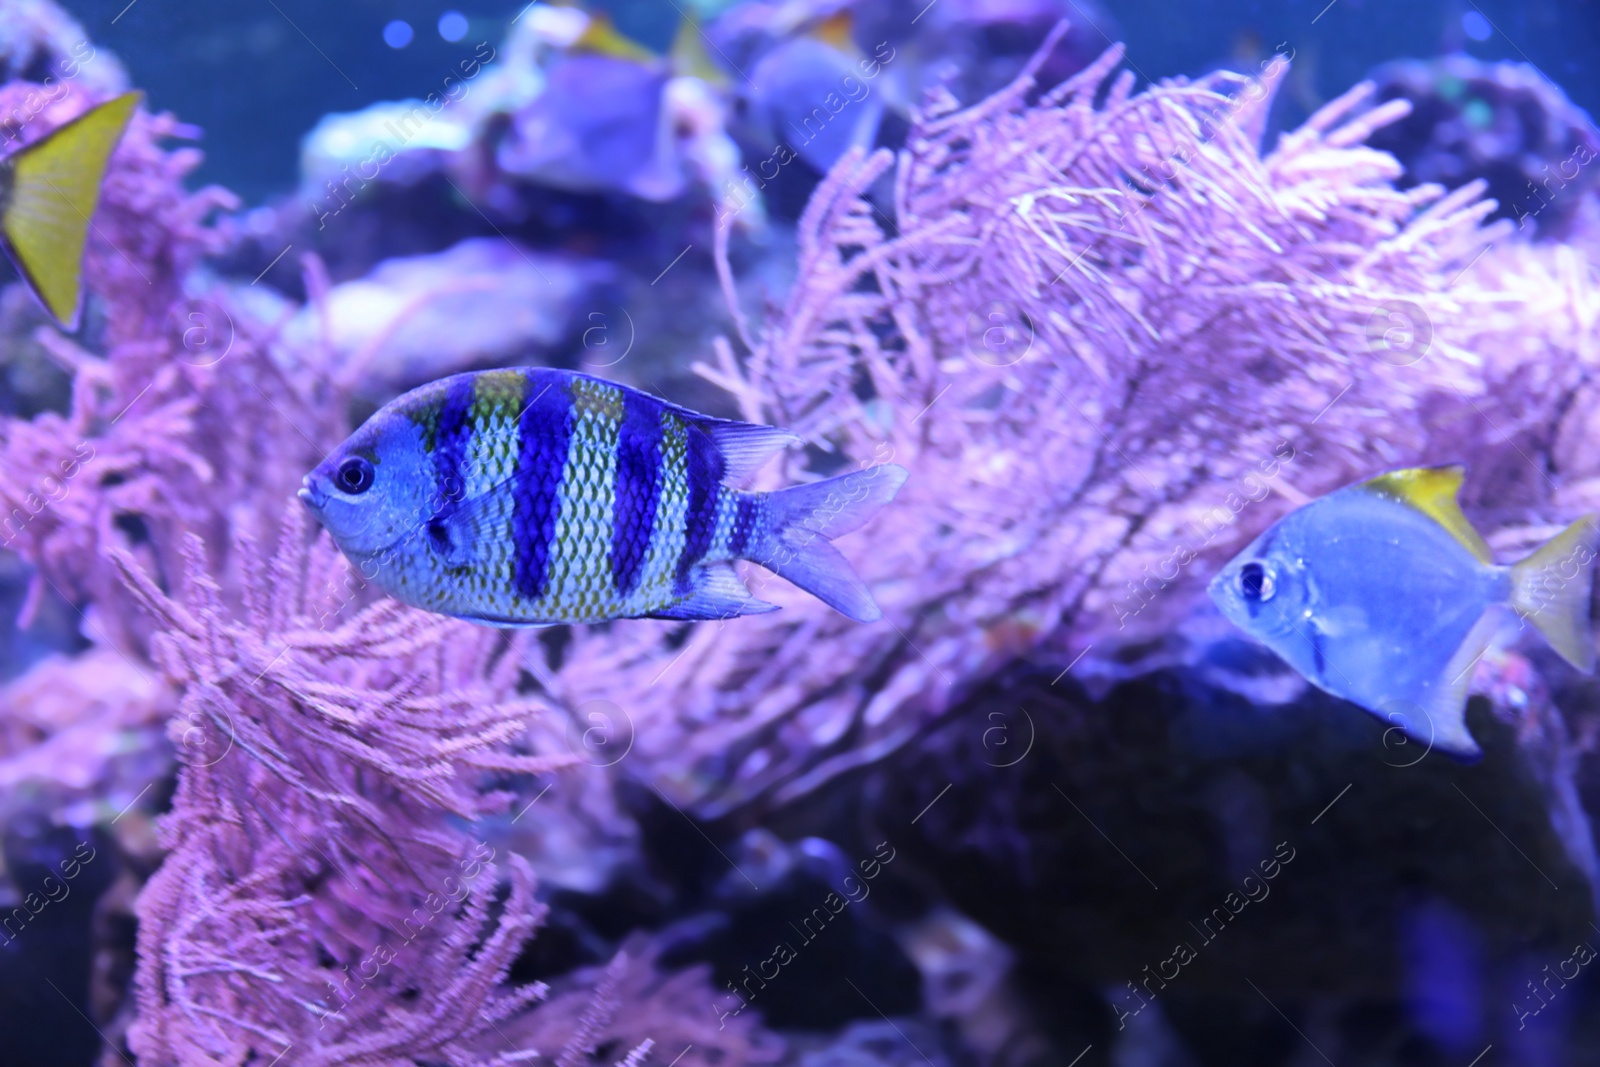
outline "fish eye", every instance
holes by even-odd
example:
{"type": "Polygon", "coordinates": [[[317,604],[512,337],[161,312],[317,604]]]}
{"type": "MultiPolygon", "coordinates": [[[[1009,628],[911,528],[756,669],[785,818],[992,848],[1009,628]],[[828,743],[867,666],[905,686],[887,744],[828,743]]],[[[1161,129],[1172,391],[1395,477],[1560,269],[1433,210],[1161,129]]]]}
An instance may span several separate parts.
{"type": "Polygon", "coordinates": [[[1249,601],[1262,602],[1270,600],[1274,593],[1274,580],[1272,572],[1268,567],[1258,561],[1252,561],[1245,564],[1239,571],[1239,585],[1241,594],[1249,601]]]}
{"type": "Polygon", "coordinates": [[[357,495],[364,492],[372,485],[374,478],[374,471],[371,463],[363,457],[351,456],[340,463],[335,476],[335,483],[340,490],[351,495],[357,495]]]}

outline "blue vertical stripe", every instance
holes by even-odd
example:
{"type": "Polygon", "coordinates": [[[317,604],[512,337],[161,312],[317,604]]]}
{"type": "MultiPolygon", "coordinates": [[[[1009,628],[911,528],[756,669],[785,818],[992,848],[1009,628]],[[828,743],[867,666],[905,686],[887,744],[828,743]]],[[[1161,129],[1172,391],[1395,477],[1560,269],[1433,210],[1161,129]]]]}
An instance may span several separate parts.
{"type": "Polygon", "coordinates": [[[758,496],[753,493],[741,493],[738,498],[737,508],[729,542],[730,555],[741,557],[745,554],[754,525],[758,504],[758,496]]]}
{"type": "Polygon", "coordinates": [[[620,595],[626,595],[637,588],[650,543],[661,490],[661,462],[662,416],[664,405],[654,397],[632,390],[623,390],[623,416],[618,435],[614,485],[614,509],[611,560],[615,588],[620,595]]]}
{"type": "Polygon", "coordinates": [[[718,499],[724,468],[724,461],[711,436],[698,426],[688,422],[686,426],[686,470],[688,494],[685,518],[685,543],[676,568],[675,589],[679,596],[689,593],[689,574],[692,568],[701,561],[710,549],[716,525],[718,499]]]}
{"type": "Polygon", "coordinates": [[[475,394],[475,376],[469,374],[456,377],[448,384],[439,414],[433,459],[436,497],[433,508],[436,513],[444,513],[461,502],[465,481],[464,465],[467,457],[473,431],[472,416],[475,394]]]}
{"type": "Polygon", "coordinates": [[[536,599],[544,595],[549,585],[548,569],[560,506],[560,489],[572,431],[573,407],[566,380],[558,374],[542,374],[536,371],[528,374],[528,396],[519,419],[519,452],[513,480],[513,500],[514,588],[523,598],[536,599]]]}

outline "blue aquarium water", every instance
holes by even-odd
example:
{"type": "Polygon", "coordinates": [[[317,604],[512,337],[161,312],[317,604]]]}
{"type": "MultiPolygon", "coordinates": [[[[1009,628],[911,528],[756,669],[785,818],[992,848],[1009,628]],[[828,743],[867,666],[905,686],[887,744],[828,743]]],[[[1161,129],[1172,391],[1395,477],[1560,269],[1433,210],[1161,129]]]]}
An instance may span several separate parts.
{"type": "Polygon", "coordinates": [[[1474,1067],[1600,1064],[1600,702],[1593,617],[1600,516],[1600,18],[1590,4],[1354,1],[1178,5],[1140,0],[689,0],[615,3],[0,0],[0,779],[0,1066],[661,1067],[1474,1067]]]}

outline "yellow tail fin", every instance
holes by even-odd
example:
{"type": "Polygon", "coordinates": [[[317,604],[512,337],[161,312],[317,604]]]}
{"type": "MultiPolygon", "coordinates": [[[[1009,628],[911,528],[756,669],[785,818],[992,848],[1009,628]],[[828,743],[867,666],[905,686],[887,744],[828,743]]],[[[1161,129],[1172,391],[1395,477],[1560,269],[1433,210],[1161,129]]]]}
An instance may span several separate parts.
{"type": "Polygon", "coordinates": [[[90,221],[96,208],[108,160],[143,95],[132,91],[105,102],[18,151],[8,161],[10,184],[0,222],[6,248],[53,317],[70,328],[75,326],[81,297],[82,262],[90,221]]]}
{"type": "Polygon", "coordinates": [[[1595,669],[1596,654],[1589,616],[1594,563],[1597,550],[1596,517],[1581,518],[1527,558],[1511,566],[1512,587],[1511,606],[1538,629],[1554,649],[1573,666],[1590,673],[1595,669]]]}

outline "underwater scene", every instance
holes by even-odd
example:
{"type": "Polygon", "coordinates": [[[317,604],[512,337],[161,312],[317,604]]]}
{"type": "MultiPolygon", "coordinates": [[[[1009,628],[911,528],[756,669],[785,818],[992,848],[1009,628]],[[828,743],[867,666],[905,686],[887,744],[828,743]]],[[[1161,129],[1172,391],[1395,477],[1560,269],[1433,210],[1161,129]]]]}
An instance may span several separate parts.
{"type": "Polygon", "coordinates": [[[0,0],[0,888],[0,1067],[1578,1067],[1600,1063],[1600,127],[1600,7],[1583,0],[243,0],[0,0]]]}

